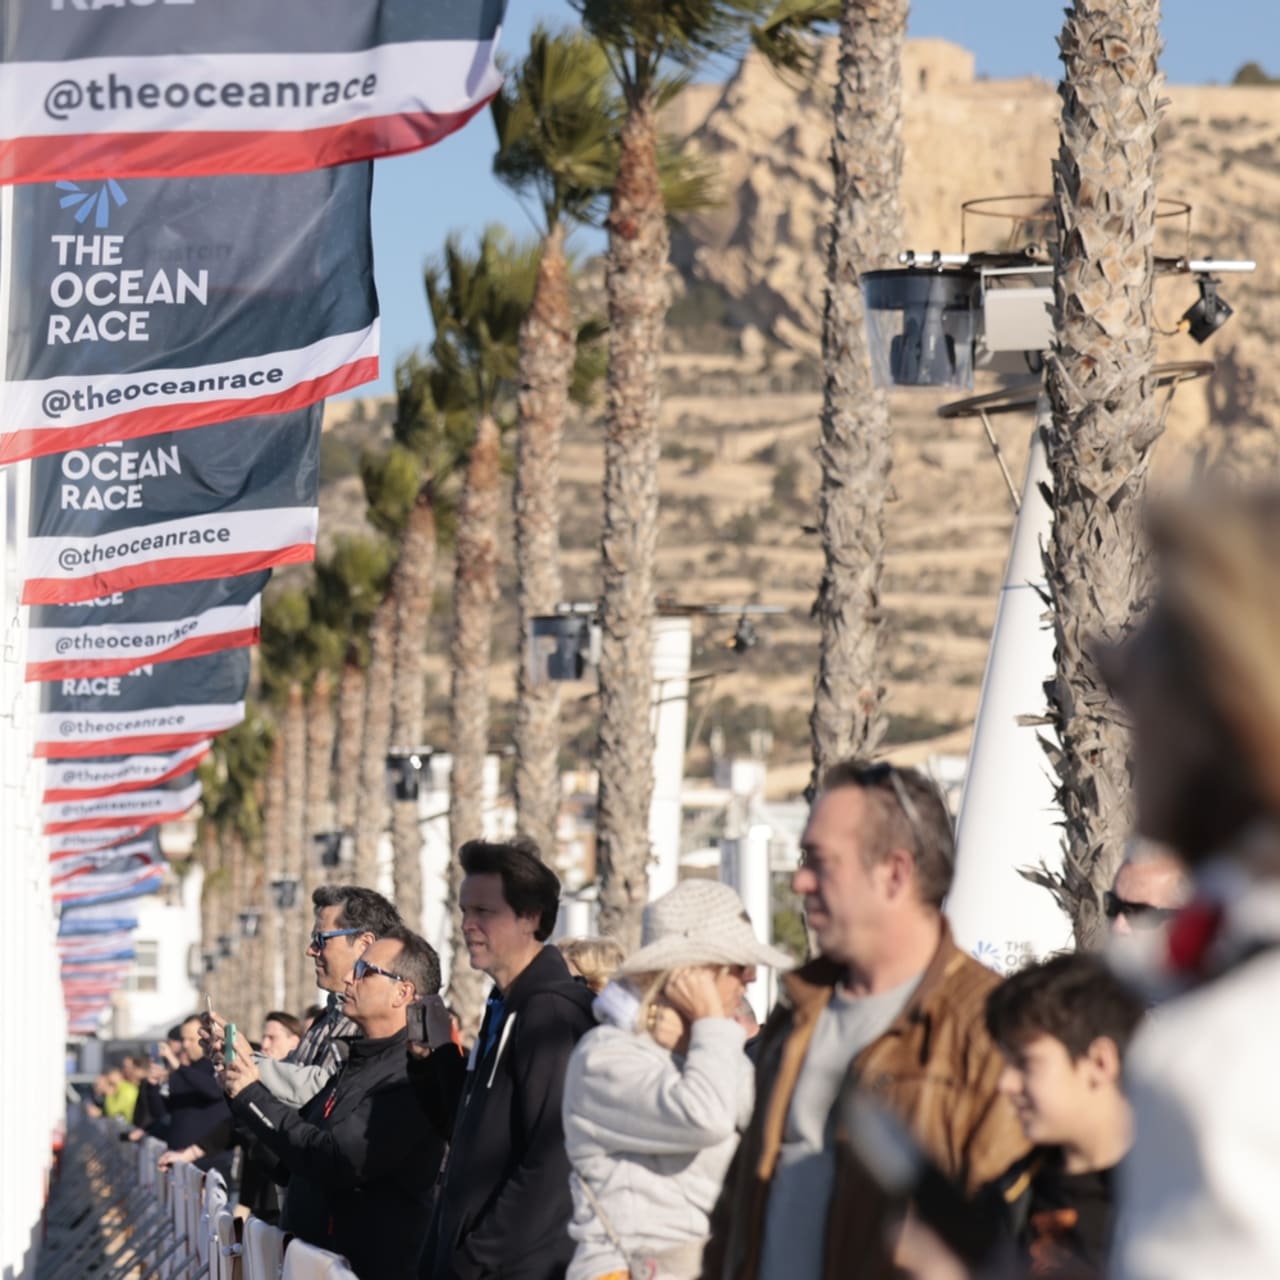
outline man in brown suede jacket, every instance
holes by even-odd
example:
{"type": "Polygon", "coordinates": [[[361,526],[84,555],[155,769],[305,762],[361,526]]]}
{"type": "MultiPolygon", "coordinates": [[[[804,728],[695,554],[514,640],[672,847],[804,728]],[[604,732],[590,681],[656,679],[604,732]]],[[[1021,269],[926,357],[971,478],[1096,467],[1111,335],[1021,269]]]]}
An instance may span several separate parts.
{"type": "Polygon", "coordinates": [[[984,999],[1000,978],[957,949],[940,911],[953,871],[954,845],[949,816],[934,786],[914,771],[848,761],[827,772],[802,839],[802,863],[792,882],[823,954],[782,981],[786,992],[761,1036],[755,1113],[730,1172],[704,1262],[705,1280],[886,1280],[896,1274],[893,1231],[903,1207],[889,1203],[855,1157],[844,1130],[849,1098],[861,1089],[897,1115],[943,1171],[972,1191],[1007,1168],[1028,1148],[1015,1114],[995,1088],[1003,1062],[984,1027],[984,999]]]}

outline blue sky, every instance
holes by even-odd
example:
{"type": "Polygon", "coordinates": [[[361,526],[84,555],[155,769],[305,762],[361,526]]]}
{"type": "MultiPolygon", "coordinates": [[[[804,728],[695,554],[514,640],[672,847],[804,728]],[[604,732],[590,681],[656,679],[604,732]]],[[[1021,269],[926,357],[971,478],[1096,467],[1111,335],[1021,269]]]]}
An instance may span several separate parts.
{"type": "MultiPolygon", "coordinates": [[[[421,285],[421,265],[440,249],[449,230],[477,231],[488,221],[504,222],[518,235],[532,234],[532,226],[518,202],[490,176],[493,130],[486,113],[440,145],[426,151],[377,163],[373,210],[376,273],[383,318],[383,372],[379,383],[362,388],[356,395],[391,391],[396,357],[429,337],[430,327],[421,285]]],[[[1055,41],[1062,22],[1063,0],[912,0],[909,34],[951,39],[975,51],[979,72],[998,78],[1034,74],[1055,81],[1060,69],[1055,41]]],[[[1280,74],[1280,0],[1163,0],[1164,71],[1171,82],[1227,82],[1242,63],[1258,57],[1272,74],[1280,74]]],[[[502,44],[515,57],[526,47],[529,33],[539,20],[559,26],[576,20],[567,0],[510,0],[502,44]]],[[[592,237],[585,235],[580,247],[592,248],[592,237]]]]}

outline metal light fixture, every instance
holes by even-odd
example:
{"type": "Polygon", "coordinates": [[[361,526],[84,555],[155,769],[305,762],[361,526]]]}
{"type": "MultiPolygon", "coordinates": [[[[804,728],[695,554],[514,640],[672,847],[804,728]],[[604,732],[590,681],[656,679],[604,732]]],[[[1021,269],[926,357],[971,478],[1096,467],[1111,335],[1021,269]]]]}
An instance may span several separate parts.
{"type": "Polygon", "coordinates": [[[247,907],[238,912],[238,920],[240,928],[240,934],[242,938],[250,939],[258,936],[260,927],[262,911],[256,907],[247,907]]]}
{"type": "Polygon", "coordinates": [[[233,936],[228,934],[224,934],[216,936],[217,953],[220,958],[230,958],[233,954],[235,947],[235,940],[233,936]]]}
{"type": "Polygon", "coordinates": [[[531,684],[539,685],[551,682],[569,682],[583,679],[595,659],[596,643],[592,633],[599,628],[588,613],[577,612],[562,612],[557,614],[537,616],[529,619],[526,640],[526,659],[531,684]]]}
{"type": "Polygon", "coordinates": [[[759,634],[753,622],[744,614],[739,620],[729,644],[729,646],[735,654],[741,655],[756,647],[759,642],[759,634]]]}
{"type": "Polygon", "coordinates": [[[288,910],[293,908],[297,902],[299,883],[298,879],[294,877],[283,877],[271,881],[275,904],[278,910],[288,910]]]}
{"type": "Polygon", "coordinates": [[[435,752],[430,746],[406,747],[392,746],[385,757],[387,779],[394,800],[400,802],[412,802],[417,800],[420,791],[421,774],[435,752]]]}
{"type": "Polygon", "coordinates": [[[867,332],[873,371],[878,385],[972,387],[977,312],[980,308],[978,272],[967,268],[943,267],[937,254],[938,265],[866,272],[862,277],[867,332]]]}
{"type": "Polygon", "coordinates": [[[1218,293],[1219,282],[1214,277],[1200,273],[1197,277],[1200,298],[1182,315],[1181,321],[1195,342],[1202,344],[1226,323],[1227,319],[1233,314],[1233,309],[1218,293]]]}
{"type": "Polygon", "coordinates": [[[214,951],[206,950],[201,953],[202,970],[205,975],[212,974],[216,968],[217,955],[214,951]]]}
{"type": "Polygon", "coordinates": [[[332,869],[341,866],[341,853],[345,832],[339,829],[315,833],[312,837],[320,865],[325,868],[332,869]]]}

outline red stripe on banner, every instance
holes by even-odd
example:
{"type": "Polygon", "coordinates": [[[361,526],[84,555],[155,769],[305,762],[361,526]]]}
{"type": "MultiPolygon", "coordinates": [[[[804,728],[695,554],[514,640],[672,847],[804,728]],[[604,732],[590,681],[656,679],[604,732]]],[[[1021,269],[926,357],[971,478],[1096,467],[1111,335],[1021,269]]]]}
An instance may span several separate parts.
{"type": "Polygon", "coordinates": [[[375,117],[309,130],[283,131],[214,131],[122,132],[76,135],[30,136],[0,142],[0,182],[24,183],[74,179],[81,180],[222,175],[227,173],[276,174],[299,172],[417,150],[435,144],[457,130],[488,105],[488,97],[458,112],[421,112],[375,117]]]}
{"type": "Polygon", "coordinates": [[[55,660],[27,664],[24,679],[28,682],[46,682],[67,678],[124,675],[142,666],[253,646],[260,642],[260,627],[253,627],[186,640],[143,659],[132,658],[55,660]]]}
{"type": "MultiPolygon", "coordinates": [[[[87,789],[64,788],[60,789],[47,789],[43,792],[41,802],[45,804],[73,802],[93,799],[140,790],[149,790],[159,788],[163,783],[193,770],[210,755],[211,747],[185,759],[166,772],[153,778],[119,784],[87,789]]],[[[77,856],[72,854],[55,856],[77,856]]]]}
{"type": "Polygon", "coordinates": [[[46,578],[27,579],[23,584],[21,604],[71,604],[99,598],[117,591],[242,575],[281,565],[311,563],[315,558],[315,544],[293,544],[276,550],[218,555],[169,558],[100,572],[89,577],[69,580],[46,578]]]}
{"type": "MultiPolygon", "coordinates": [[[[362,357],[330,373],[294,385],[280,393],[244,399],[181,403],[142,409],[74,427],[33,429],[27,428],[0,434],[0,464],[135,438],[209,425],[257,415],[283,413],[308,407],[321,400],[378,378],[379,357],[362,357]]],[[[199,378],[199,368],[180,371],[180,377],[199,378]]]]}
{"type": "Polygon", "coordinates": [[[72,831],[87,831],[116,826],[122,821],[140,824],[144,832],[151,827],[180,819],[197,801],[193,801],[185,807],[179,808],[160,814],[137,815],[133,814],[81,819],[63,822],[42,824],[42,835],[54,835],[72,831]]]}
{"type": "MultiPolygon", "coordinates": [[[[75,759],[111,755],[128,755],[175,750],[209,737],[211,731],[207,729],[198,732],[101,739],[83,742],[69,743],[37,742],[32,753],[36,758],[53,759],[75,759]]],[[[146,827],[130,819],[127,824],[136,827],[132,839],[146,827]]],[[[77,852],[89,852],[97,850],[81,850],[77,852]]]]}

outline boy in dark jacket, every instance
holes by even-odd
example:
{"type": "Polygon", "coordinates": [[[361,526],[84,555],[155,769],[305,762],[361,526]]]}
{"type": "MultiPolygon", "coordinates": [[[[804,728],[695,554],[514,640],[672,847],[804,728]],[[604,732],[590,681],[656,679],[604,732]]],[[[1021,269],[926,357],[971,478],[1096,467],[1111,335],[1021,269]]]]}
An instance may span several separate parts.
{"type": "Polygon", "coordinates": [[[561,1115],[565,1070],[576,1041],[594,1025],[591,990],[574,980],[558,950],[543,945],[555,926],[560,888],[557,877],[524,844],[465,843],[459,854],[465,874],[460,896],[463,935],[473,967],[489,975],[495,984],[474,1049],[466,1060],[444,1032],[429,1032],[430,1044],[414,1045],[410,1071],[424,1110],[453,1136],[423,1261],[422,1276],[434,1280],[555,1280],[563,1275],[575,1248],[567,1232],[572,1208],[561,1115]]]}
{"type": "Polygon", "coordinates": [[[1122,1088],[1122,1062],[1131,1038],[1145,1012],[1143,1003],[1120,983],[1098,956],[1076,954],[1059,956],[1015,974],[987,998],[986,1027],[1007,1060],[999,1088],[1012,1101],[1033,1150],[981,1193],[986,1207],[1003,1218],[1017,1258],[1017,1274],[1059,1280],[1090,1280],[1103,1274],[1112,1231],[1114,1170],[1131,1146],[1131,1116],[1122,1088]]]}

